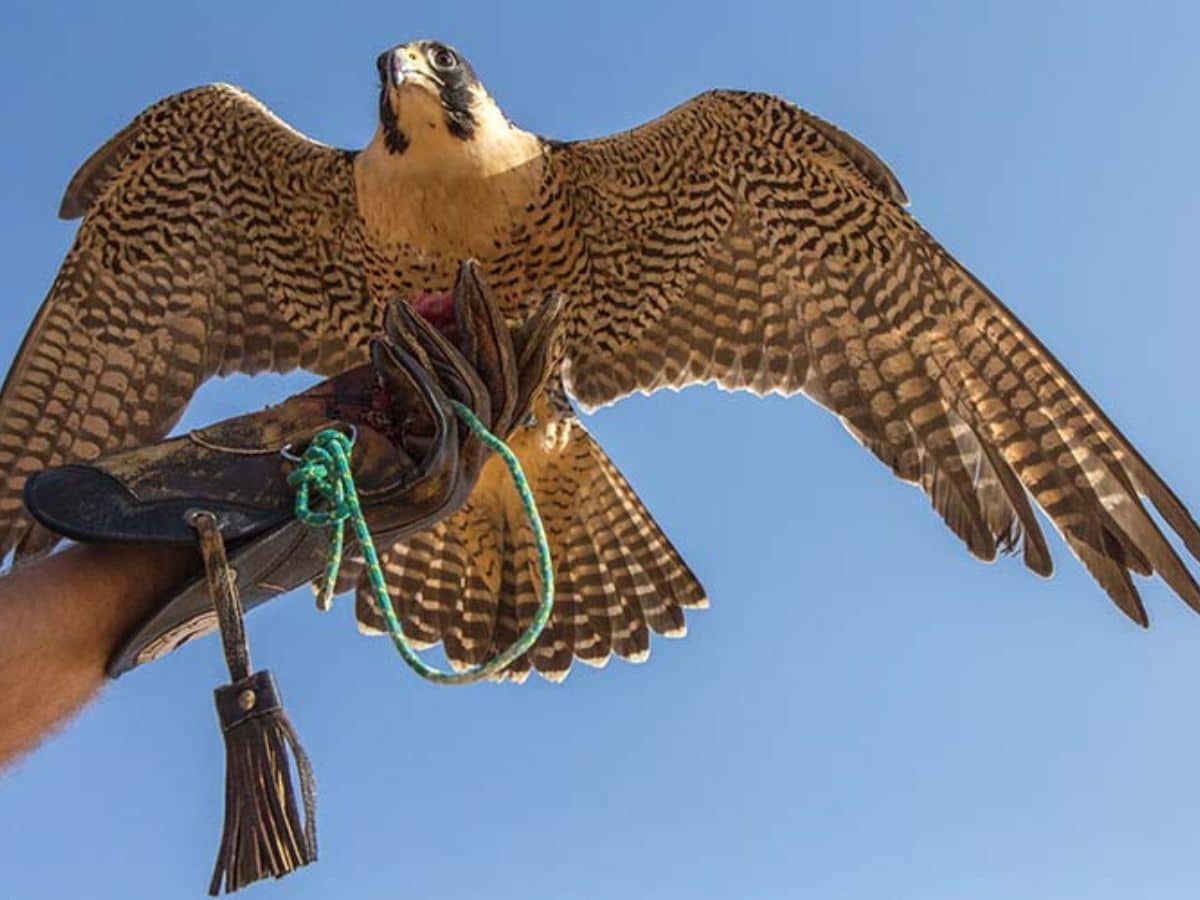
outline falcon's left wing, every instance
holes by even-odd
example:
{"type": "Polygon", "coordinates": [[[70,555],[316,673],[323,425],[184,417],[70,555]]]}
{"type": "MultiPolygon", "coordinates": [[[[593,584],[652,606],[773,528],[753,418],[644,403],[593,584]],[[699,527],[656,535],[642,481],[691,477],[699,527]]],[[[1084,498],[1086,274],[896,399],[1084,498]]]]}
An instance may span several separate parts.
{"type": "Polygon", "coordinates": [[[1129,573],[1160,574],[1187,603],[1200,611],[1200,588],[1139,501],[1147,496],[1195,556],[1200,556],[1200,529],[1182,504],[1063,367],[1009,311],[906,213],[902,187],[881,160],[847,134],[780,99],[760,94],[712,91],[646,125],[610,138],[553,146],[549,159],[562,222],[582,248],[588,300],[572,308],[565,381],[584,406],[601,406],[629,393],[706,382],[763,393],[804,393],[838,415],[853,435],[901,478],[921,486],[947,524],[980,559],[1023,545],[1026,564],[1043,575],[1053,566],[1025,491],[1043,508],[1075,553],[1123,611],[1143,625],[1148,620],[1129,573]]]}
{"type": "Polygon", "coordinates": [[[349,153],[314,142],[283,122],[250,94],[228,85],[206,85],[168,97],[146,109],[86,162],[69,186],[60,211],[65,218],[84,216],[78,234],[0,389],[0,558],[13,549],[17,560],[44,552],[59,538],[31,522],[20,498],[26,476],[43,468],[157,440],[169,431],[200,384],[212,375],[306,368],[332,374],[360,359],[371,324],[364,315],[354,342],[338,329],[362,308],[367,292],[352,163],[349,153]]]}

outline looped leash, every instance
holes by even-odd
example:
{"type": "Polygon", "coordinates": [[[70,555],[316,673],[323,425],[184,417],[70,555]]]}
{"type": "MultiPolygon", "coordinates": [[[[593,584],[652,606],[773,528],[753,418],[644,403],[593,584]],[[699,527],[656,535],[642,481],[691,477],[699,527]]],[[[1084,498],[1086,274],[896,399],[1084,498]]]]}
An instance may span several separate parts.
{"type": "Polygon", "coordinates": [[[490,432],[468,406],[451,399],[452,407],[484,445],[502,458],[511,475],[534,536],[542,587],[540,603],[532,622],[509,648],[481,664],[460,672],[445,672],[424,662],[408,642],[390,598],[376,551],[360,504],[349,461],[353,439],[335,429],[326,429],[316,435],[305,451],[297,469],[289,475],[288,483],[296,489],[296,517],[308,526],[329,528],[331,548],[324,580],[318,592],[317,603],[321,609],[329,609],[343,555],[345,523],[350,520],[361,549],[377,606],[383,614],[390,638],[403,660],[420,676],[434,683],[453,685],[473,683],[500,672],[534,645],[551,617],[554,599],[553,568],[546,534],[530,486],[515,454],[500,438],[490,432]],[[323,502],[321,510],[313,509],[314,492],[323,502]]]}
{"type": "Polygon", "coordinates": [[[298,468],[289,475],[288,484],[296,489],[295,512],[300,521],[312,527],[327,527],[330,533],[330,548],[325,575],[316,598],[317,607],[324,612],[330,609],[344,548],[344,522],[355,515],[356,508],[361,519],[361,510],[358,506],[357,495],[352,478],[340,476],[339,459],[343,462],[342,469],[349,473],[348,461],[353,439],[334,429],[325,429],[315,437],[299,461],[298,468]],[[311,498],[313,491],[325,502],[325,509],[317,511],[312,509],[311,498]],[[354,498],[353,506],[347,501],[351,494],[354,498]]]}

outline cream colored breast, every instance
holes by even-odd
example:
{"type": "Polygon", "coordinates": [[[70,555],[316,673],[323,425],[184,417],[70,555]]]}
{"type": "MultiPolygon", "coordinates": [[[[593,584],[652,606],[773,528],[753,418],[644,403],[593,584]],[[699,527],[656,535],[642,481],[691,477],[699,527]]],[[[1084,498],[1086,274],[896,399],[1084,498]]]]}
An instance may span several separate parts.
{"type": "Polygon", "coordinates": [[[389,153],[378,136],[356,159],[355,174],[358,205],[372,239],[381,247],[409,246],[426,254],[456,258],[491,256],[507,242],[539,188],[542,172],[541,147],[535,136],[508,126],[500,133],[482,126],[472,140],[464,141],[435,129],[413,135],[409,146],[403,154],[389,153]]]}

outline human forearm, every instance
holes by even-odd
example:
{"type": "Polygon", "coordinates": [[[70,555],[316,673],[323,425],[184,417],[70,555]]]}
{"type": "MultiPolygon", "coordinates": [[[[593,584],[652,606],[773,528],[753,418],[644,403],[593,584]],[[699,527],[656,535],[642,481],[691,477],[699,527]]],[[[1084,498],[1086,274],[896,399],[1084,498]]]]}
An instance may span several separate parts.
{"type": "Polygon", "coordinates": [[[44,735],[95,696],[106,680],[105,664],[122,639],[150,612],[156,600],[199,565],[193,549],[123,545],[76,545],[0,578],[0,767],[33,748],[44,735]]]}

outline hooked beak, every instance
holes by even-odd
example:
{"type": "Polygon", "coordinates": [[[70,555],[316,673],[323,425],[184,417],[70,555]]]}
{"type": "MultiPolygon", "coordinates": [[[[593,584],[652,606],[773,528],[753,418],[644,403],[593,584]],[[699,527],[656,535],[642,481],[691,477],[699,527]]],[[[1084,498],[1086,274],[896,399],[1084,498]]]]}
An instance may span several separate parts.
{"type": "Polygon", "coordinates": [[[377,66],[381,85],[397,87],[419,78],[441,83],[436,78],[417,62],[410,57],[403,47],[399,47],[386,51],[377,58],[377,66]]]}

